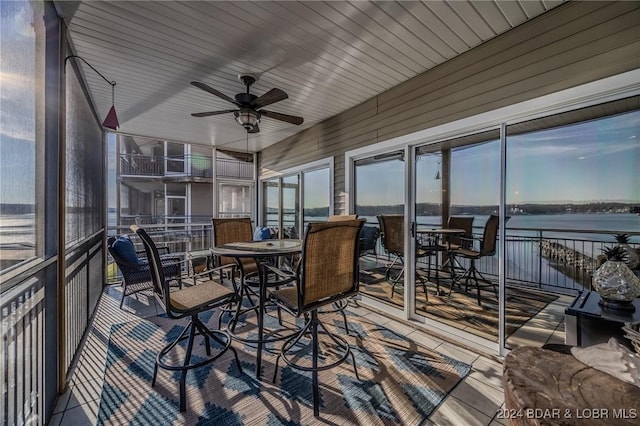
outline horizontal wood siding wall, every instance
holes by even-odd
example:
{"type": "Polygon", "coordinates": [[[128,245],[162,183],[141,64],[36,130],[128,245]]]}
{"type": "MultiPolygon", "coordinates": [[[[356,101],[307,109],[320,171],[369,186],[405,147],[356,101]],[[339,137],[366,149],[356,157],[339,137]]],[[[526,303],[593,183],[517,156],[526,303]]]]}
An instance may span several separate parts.
{"type": "Polygon", "coordinates": [[[467,52],[361,104],[263,150],[259,155],[261,176],[331,156],[335,159],[334,192],[335,213],[346,213],[344,155],[347,151],[496,109],[631,70],[640,68],[640,2],[579,2],[562,5],[467,52]]]}

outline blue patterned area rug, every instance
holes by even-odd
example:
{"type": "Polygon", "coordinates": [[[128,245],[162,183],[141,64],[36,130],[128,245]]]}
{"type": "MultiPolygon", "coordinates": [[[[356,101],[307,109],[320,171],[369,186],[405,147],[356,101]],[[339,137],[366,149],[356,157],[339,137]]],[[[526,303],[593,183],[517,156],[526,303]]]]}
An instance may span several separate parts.
{"type": "MultiPolygon", "coordinates": [[[[335,314],[321,314],[323,322],[346,338],[354,352],[360,381],[356,377],[350,360],[332,369],[319,372],[321,403],[320,418],[313,417],[311,379],[310,373],[292,369],[281,361],[276,382],[271,383],[280,342],[269,344],[263,355],[263,374],[261,380],[255,378],[255,347],[237,342],[232,343],[238,352],[243,371],[239,371],[230,351],[212,363],[187,374],[187,412],[179,413],[178,374],[160,369],[155,387],[150,387],[156,353],[182,330],[179,323],[162,317],[113,325],[109,341],[104,381],[98,415],[98,424],[167,425],[309,425],[314,424],[413,425],[422,423],[452,389],[471,370],[469,365],[418,345],[400,334],[378,325],[366,318],[348,313],[350,334],[345,337],[342,317],[335,314]]],[[[212,326],[217,325],[217,315],[210,314],[203,318],[212,326]]],[[[204,346],[194,349],[195,356],[205,357],[204,346]]],[[[269,315],[267,323],[277,321],[269,315]]],[[[331,350],[322,353],[330,357],[331,350]]],[[[179,346],[176,352],[185,350],[179,346]]]]}

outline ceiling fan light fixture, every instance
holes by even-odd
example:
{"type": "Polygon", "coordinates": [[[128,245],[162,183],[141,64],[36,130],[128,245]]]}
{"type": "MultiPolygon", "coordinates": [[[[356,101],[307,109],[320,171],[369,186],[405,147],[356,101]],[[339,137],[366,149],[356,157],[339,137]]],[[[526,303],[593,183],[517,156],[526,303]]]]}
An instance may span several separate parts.
{"type": "Polygon", "coordinates": [[[248,130],[252,129],[255,126],[260,122],[260,115],[257,111],[247,108],[241,108],[234,113],[237,123],[243,127],[248,130]]]}

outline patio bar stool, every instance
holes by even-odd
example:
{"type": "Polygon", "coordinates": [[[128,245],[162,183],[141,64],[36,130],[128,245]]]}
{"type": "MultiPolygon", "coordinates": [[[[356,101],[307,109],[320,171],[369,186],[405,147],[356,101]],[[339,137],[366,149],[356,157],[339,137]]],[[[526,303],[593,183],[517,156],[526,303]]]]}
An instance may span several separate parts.
{"type": "Polygon", "coordinates": [[[216,281],[210,280],[195,285],[171,292],[169,288],[169,280],[165,276],[155,244],[146,232],[136,225],[132,225],[130,229],[140,237],[144,245],[151,270],[151,275],[156,299],[164,309],[167,316],[172,319],[190,318],[188,323],[177,338],[160,350],[156,359],[152,381],[152,387],[155,384],[159,367],[171,371],[180,372],[179,384],[180,390],[180,412],[186,411],[186,375],[189,370],[201,367],[212,362],[221,356],[229,349],[233,352],[238,370],[242,371],[236,350],[231,345],[232,339],[226,330],[211,330],[199,319],[199,314],[230,303],[235,299],[236,291],[228,288],[216,281]],[[182,365],[169,364],[165,358],[179,343],[187,338],[186,353],[182,365]],[[203,336],[207,358],[201,361],[191,363],[191,359],[195,336],[203,336]],[[210,339],[222,346],[212,357],[210,339]]]}
{"type": "Polygon", "coordinates": [[[318,372],[335,367],[351,356],[356,377],[359,379],[353,354],[347,341],[343,338],[329,331],[319,319],[318,309],[357,294],[359,282],[358,254],[359,234],[364,222],[363,219],[322,223],[310,223],[307,228],[304,239],[301,258],[295,277],[296,286],[269,292],[276,303],[297,317],[305,316],[305,325],[300,331],[285,342],[276,360],[273,382],[277,379],[278,365],[280,358],[293,369],[312,372],[313,407],[315,416],[319,416],[319,393],[318,372]],[[320,349],[320,335],[328,336],[328,342],[333,342],[336,355],[321,366],[319,362],[320,353],[326,356],[329,352],[320,349]],[[311,332],[311,366],[307,357],[298,358],[300,350],[309,346],[298,344],[311,332]]]}

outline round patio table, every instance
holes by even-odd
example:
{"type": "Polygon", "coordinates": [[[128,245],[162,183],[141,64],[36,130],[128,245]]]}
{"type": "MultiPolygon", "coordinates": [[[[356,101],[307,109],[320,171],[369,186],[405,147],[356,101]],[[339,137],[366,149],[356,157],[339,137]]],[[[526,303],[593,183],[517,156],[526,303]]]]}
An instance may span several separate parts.
{"type": "MultiPolygon", "coordinates": [[[[302,249],[302,244],[301,240],[289,239],[282,239],[278,240],[270,240],[228,243],[211,249],[211,253],[215,256],[219,256],[241,258],[246,257],[253,258],[259,261],[277,257],[292,255],[301,253],[302,249]]],[[[264,339],[264,317],[267,294],[268,280],[266,268],[261,267],[259,273],[259,303],[257,315],[258,323],[258,337],[254,340],[242,339],[230,333],[235,340],[257,344],[256,371],[256,377],[259,378],[261,374],[261,361],[263,345],[270,340],[264,339]]]]}
{"type": "MultiPolygon", "coordinates": [[[[429,234],[430,244],[425,246],[420,246],[425,250],[434,252],[435,256],[435,281],[437,294],[440,295],[439,282],[439,265],[438,252],[448,250],[448,245],[443,245],[439,244],[439,240],[442,236],[459,235],[465,234],[465,230],[456,228],[418,228],[416,231],[417,234],[429,234]]],[[[430,261],[429,264],[429,268],[428,275],[430,272],[430,261]]],[[[454,276],[452,272],[452,281],[454,276]]]]}

